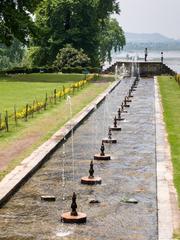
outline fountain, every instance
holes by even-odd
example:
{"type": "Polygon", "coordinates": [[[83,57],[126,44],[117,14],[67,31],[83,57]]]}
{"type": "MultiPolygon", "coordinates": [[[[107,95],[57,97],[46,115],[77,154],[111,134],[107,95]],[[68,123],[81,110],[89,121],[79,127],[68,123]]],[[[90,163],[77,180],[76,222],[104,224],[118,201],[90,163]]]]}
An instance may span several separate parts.
{"type": "Polygon", "coordinates": [[[72,198],[72,202],[71,207],[72,211],[70,212],[66,212],[61,215],[61,221],[65,223],[85,223],[87,218],[87,215],[85,213],[79,212],[76,211],[77,207],[76,199],[76,195],[74,191],[72,198]]]}
{"type": "Polygon", "coordinates": [[[120,68],[120,71],[123,78],[127,76],[127,72],[124,62],[120,68]]]}
{"type": "Polygon", "coordinates": [[[100,177],[94,177],[94,170],[93,165],[94,167],[93,161],[91,161],[90,166],[89,172],[89,176],[83,177],[81,179],[81,183],[84,184],[92,185],[97,184],[101,184],[102,181],[100,177]]]}
{"type": "Polygon", "coordinates": [[[125,119],[121,117],[121,109],[119,107],[118,112],[118,116],[117,121],[124,121],[125,119]]]}
{"type": "Polygon", "coordinates": [[[127,97],[125,95],[124,102],[124,107],[129,107],[131,106],[127,104],[128,100],[127,102],[127,97]]]}
{"type": "Polygon", "coordinates": [[[119,80],[118,73],[117,65],[115,65],[115,81],[118,81],[119,80]]]}
{"type": "Polygon", "coordinates": [[[121,107],[121,113],[127,113],[127,110],[124,109],[124,102],[122,102],[121,107]]]}
{"type": "Polygon", "coordinates": [[[131,103],[129,102],[133,102],[132,101],[129,96],[128,93],[126,97],[126,102],[131,103]]]}
{"type": "Polygon", "coordinates": [[[102,144],[100,150],[101,151],[100,154],[96,154],[94,157],[94,160],[111,160],[111,156],[109,154],[105,154],[105,149],[103,141],[102,140],[102,144]]]}
{"type": "Polygon", "coordinates": [[[131,92],[136,91],[135,86],[135,84],[133,83],[130,89],[131,92]]]}
{"type": "Polygon", "coordinates": [[[112,132],[110,127],[109,126],[108,133],[108,138],[103,139],[102,142],[105,143],[113,144],[117,143],[117,140],[112,138],[112,132]]]}
{"type": "Polygon", "coordinates": [[[121,131],[121,128],[117,126],[117,119],[115,115],[114,122],[114,126],[110,128],[110,130],[115,131],[121,131]]]}
{"type": "MultiPolygon", "coordinates": [[[[64,223],[85,223],[87,217],[85,213],[79,212],[76,211],[77,207],[76,200],[76,196],[75,192],[73,192],[71,208],[73,210],[70,212],[66,212],[61,215],[61,221],[64,223]]],[[[72,126],[71,133],[71,149],[72,157],[73,175],[73,181],[75,181],[75,168],[74,151],[74,131],[72,126]]],[[[70,115],[70,119],[72,119],[72,104],[71,97],[69,96],[67,96],[67,104],[69,105],[70,115]]],[[[63,152],[66,150],[62,149],[64,150],[63,152]]],[[[64,199],[64,194],[63,197],[64,199]]],[[[65,154],[64,152],[63,154],[65,154]]]]}
{"type": "Polygon", "coordinates": [[[123,62],[122,66],[118,67],[118,66],[116,63],[115,70],[115,80],[120,80],[125,77],[128,76],[128,72],[124,63],[123,62]]]}
{"type": "Polygon", "coordinates": [[[134,58],[132,58],[131,69],[131,78],[135,77],[134,76],[135,67],[134,58]]]}

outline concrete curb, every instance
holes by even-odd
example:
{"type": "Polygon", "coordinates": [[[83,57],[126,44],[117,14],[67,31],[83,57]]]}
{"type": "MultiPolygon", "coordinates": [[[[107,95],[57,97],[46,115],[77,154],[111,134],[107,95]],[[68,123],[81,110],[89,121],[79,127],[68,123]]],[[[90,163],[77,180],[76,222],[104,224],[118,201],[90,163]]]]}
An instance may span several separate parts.
{"type": "Polygon", "coordinates": [[[107,95],[115,89],[115,87],[122,81],[114,81],[107,89],[88,105],[69,121],[58,131],[47,141],[43,144],[28,157],[22,161],[20,165],[15,168],[15,169],[5,176],[3,180],[0,183],[0,207],[4,205],[8,200],[26,180],[43,164],[57,148],[62,141],[63,143],[64,137],[68,137],[73,129],[76,129],[83,120],[104,100],[107,95]]]}
{"type": "Polygon", "coordinates": [[[178,228],[179,220],[178,208],[177,199],[177,195],[176,190],[173,183],[173,171],[171,159],[170,146],[168,142],[166,129],[165,124],[163,118],[163,111],[157,78],[157,77],[154,78],[155,84],[155,108],[156,130],[156,150],[157,172],[157,189],[158,211],[158,240],[173,240],[173,231],[178,228]]]}

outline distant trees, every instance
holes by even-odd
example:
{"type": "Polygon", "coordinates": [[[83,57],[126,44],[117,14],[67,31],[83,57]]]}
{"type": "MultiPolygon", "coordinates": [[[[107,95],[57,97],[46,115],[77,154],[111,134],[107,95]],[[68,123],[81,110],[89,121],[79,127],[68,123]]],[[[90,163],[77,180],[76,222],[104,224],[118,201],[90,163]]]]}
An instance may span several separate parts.
{"type": "Polygon", "coordinates": [[[100,58],[102,62],[109,61],[110,63],[112,59],[111,57],[111,53],[113,49],[114,51],[115,52],[120,51],[126,43],[124,33],[118,22],[114,19],[107,19],[105,22],[104,27],[102,30],[100,37],[100,58]]]}

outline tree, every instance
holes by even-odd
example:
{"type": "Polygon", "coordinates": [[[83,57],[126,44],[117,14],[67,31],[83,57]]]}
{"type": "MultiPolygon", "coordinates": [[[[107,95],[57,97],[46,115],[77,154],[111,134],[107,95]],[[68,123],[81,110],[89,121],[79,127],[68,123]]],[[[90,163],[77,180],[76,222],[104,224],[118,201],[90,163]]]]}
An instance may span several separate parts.
{"type": "Polygon", "coordinates": [[[60,49],[56,57],[56,59],[54,63],[54,66],[58,68],[58,69],[62,69],[64,67],[75,67],[79,66],[84,67],[88,66],[90,62],[90,60],[87,55],[86,55],[82,49],[78,50],[74,48],[69,44],[68,43],[65,47],[65,48],[60,49]]]}
{"type": "Polygon", "coordinates": [[[11,68],[19,66],[21,63],[24,55],[25,49],[23,45],[16,39],[14,39],[13,42],[10,47],[8,47],[3,44],[0,45],[0,70],[10,69],[11,68]]]}
{"type": "Polygon", "coordinates": [[[107,61],[111,62],[112,58],[111,57],[112,50],[115,52],[120,51],[126,43],[124,33],[122,29],[116,19],[107,19],[104,23],[104,27],[101,33],[100,38],[100,58],[101,62],[103,62],[107,61]]]}
{"type": "Polygon", "coordinates": [[[42,30],[40,38],[36,38],[34,42],[36,45],[49,49],[49,55],[48,62],[46,59],[46,64],[51,64],[54,60],[60,48],[63,48],[67,44],[71,44],[74,48],[78,49],[82,48],[87,55],[91,58],[92,62],[95,62],[98,57],[98,36],[99,28],[95,2],[92,4],[93,1],[85,0],[44,0],[40,5],[36,13],[36,23],[38,28],[42,30]]]}
{"type": "Polygon", "coordinates": [[[32,18],[32,14],[33,14],[37,6],[41,0],[29,0],[31,1],[25,0],[1,0],[0,3],[0,39],[1,43],[5,43],[9,47],[12,43],[14,38],[18,39],[19,40],[23,43],[27,43],[30,34],[36,34],[36,29],[32,18]]]}
{"type": "Polygon", "coordinates": [[[36,25],[41,31],[41,37],[37,38],[34,38],[34,45],[40,47],[38,53],[42,56],[45,48],[48,53],[49,57],[40,62],[39,65],[42,63],[51,65],[54,61],[59,49],[63,48],[67,44],[71,44],[73,48],[79,49],[83,49],[85,53],[90,57],[92,65],[99,65],[99,60],[100,35],[104,28],[105,21],[109,18],[112,13],[120,13],[119,6],[116,0],[49,0],[43,0],[39,6],[36,12],[36,17],[35,19],[36,25]]]}

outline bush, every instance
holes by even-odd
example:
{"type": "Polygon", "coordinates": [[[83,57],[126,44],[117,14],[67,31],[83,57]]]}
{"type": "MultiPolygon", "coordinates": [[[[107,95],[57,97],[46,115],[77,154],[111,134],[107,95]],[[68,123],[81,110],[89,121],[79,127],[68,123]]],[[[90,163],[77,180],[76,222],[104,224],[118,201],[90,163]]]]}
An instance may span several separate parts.
{"type": "Polygon", "coordinates": [[[69,44],[67,44],[64,48],[60,49],[56,57],[56,59],[54,62],[54,66],[61,70],[64,68],[75,67],[86,67],[90,63],[90,59],[89,58],[84,52],[82,49],[78,50],[74,48],[69,44]]]}

